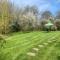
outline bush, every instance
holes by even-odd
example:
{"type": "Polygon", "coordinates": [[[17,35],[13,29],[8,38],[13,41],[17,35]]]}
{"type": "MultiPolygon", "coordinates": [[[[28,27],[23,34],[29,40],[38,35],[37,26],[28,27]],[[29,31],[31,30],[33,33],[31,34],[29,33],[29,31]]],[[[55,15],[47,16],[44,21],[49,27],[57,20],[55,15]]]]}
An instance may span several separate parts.
{"type": "Polygon", "coordinates": [[[56,20],[55,23],[55,24],[57,28],[57,30],[60,30],[60,20],[56,20]]]}
{"type": "Polygon", "coordinates": [[[16,32],[20,31],[20,26],[17,21],[13,23],[13,25],[12,23],[10,27],[11,31],[12,32],[16,32]]]}

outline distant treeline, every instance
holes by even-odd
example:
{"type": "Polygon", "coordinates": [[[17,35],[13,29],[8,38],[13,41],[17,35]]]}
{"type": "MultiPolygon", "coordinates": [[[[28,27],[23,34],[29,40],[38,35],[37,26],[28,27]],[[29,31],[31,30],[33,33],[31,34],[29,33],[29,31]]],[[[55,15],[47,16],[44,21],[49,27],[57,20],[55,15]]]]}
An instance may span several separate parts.
{"type": "MultiPolygon", "coordinates": [[[[45,24],[48,22],[46,21],[50,19],[53,24],[57,27],[57,30],[60,30],[60,10],[57,11],[55,15],[54,15],[49,11],[48,10],[43,12],[40,12],[37,6],[33,5],[35,6],[31,6],[19,7],[21,8],[17,7],[8,1],[7,0],[3,1],[4,0],[0,1],[0,33],[4,34],[7,33],[15,32],[22,31],[36,31],[40,30],[38,31],[45,30],[44,24],[45,24]]],[[[53,30],[56,28],[52,27],[53,30]]]]}

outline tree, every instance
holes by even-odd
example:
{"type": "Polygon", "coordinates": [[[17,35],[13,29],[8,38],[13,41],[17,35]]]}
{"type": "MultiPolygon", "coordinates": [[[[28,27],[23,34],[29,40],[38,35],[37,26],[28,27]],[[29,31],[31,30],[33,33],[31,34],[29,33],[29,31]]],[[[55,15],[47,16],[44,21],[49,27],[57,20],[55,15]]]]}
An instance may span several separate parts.
{"type": "Polygon", "coordinates": [[[42,19],[50,19],[48,18],[52,17],[52,13],[49,11],[44,11],[41,16],[42,19]]]}
{"type": "Polygon", "coordinates": [[[0,17],[0,24],[1,22],[0,27],[0,32],[4,34],[8,32],[9,28],[9,23],[10,17],[9,19],[10,15],[9,8],[10,3],[6,0],[2,0],[0,3],[0,14],[1,12],[0,17]]]}
{"type": "Polygon", "coordinates": [[[47,24],[44,25],[46,30],[47,31],[51,31],[51,29],[54,24],[50,21],[48,21],[47,24]]]}
{"type": "Polygon", "coordinates": [[[16,17],[16,12],[15,14],[16,10],[15,12],[16,8],[13,4],[6,0],[2,0],[0,3],[0,14],[1,12],[0,17],[0,24],[1,22],[0,27],[0,33],[5,34],[10,32],[10,26],[9,28],[10,24],[12,24],[13,21],[14,23],[17,18],[16,17]]]}
{"type": "Polygon", "coordinates": [[[24,10],[25,13],[29,13],[30,12],[34,14],[34,15],[38,15],[39,12],[37,6],[33,5],[34,6],[26,6],[24,10]]]}
{"type": "Polygon", "coordinates": [[[56,15],[56,19],[60,19],[60,10],[58,11],[57,11],[56,15]]]}
{"type": "Polygon", "coordinates": [[[55,24],[57,28],[57,30],[60,30],[60,20],[59,19],[55,21],[55,24]]]}
{"type": "Polygon", "coordinates": [[[48,22],[46,20],[42,20],[40,23],[40,29],[44,31],[45,31],[45,26],[44,25],[48,22]]]}
{"type": "Polygon", "coordinates": [[[32,28],[32,30],[36,28],[37,21],[38,9],[37,10],[36,6],[27,6],[23,9],[21,11],[20,9],[21,13],[19,13],[19,19],[17,19],[21,22],[19,23],[22,28],[22,30],[25,30],[26,31],[30,29],[31,30],[32,28]]]}

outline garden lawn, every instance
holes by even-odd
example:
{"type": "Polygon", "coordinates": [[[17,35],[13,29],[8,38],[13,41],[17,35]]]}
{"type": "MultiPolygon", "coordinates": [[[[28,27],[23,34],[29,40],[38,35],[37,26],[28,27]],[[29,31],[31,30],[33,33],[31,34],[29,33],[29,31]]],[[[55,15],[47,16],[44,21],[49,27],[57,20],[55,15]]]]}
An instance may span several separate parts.
{"type": "Polygon", "coordinates": [[[6,39],[6,45],[4,45],[4,48],[0,48],[0,60],[60,60],[60,32],[58,31],[53,32],[55,31],[51,32],[48,33],[46,32],[41,31],[43,32],[36,31],[35,32],[25,33],[19,33],[21,32],[12,34],[12,36],[8,36],[6,39]],[[35,53],[35,56],[28,55],[26,54],[30,52],[33,53],[35,53]],[[40,50],[37,51],[33,50],[33,48],[37,48],[40,50]],[[39,47],[39,45],[43,45],[43,47],[39,47]],[[47,45],[43,44],[46,43],[47,43],[47,45]]]}

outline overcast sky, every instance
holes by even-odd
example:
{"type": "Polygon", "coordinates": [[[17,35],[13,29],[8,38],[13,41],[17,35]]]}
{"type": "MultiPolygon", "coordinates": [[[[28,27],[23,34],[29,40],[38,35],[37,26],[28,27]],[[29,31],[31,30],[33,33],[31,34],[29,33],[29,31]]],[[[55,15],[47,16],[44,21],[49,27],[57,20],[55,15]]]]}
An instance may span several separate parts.
{"type": "Polygon", "coordinates": [[[53,14],[58,10],[60,9],[60,0],[11,0],[9,1],[13,2],[16,6],[23,7],[27,5],[36,5],[39,9],[41,11],[50,10],[53,14]]]}

